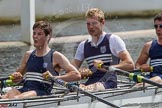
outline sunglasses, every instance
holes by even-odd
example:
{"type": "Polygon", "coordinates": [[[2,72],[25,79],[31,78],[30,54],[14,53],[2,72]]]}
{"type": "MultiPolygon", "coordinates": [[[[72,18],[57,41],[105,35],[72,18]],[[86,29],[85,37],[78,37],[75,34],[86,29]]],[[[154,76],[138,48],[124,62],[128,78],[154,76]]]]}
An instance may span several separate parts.
{"type": "Polygon", "coordinates": [[[162,24],[156,24],[155,23],[154,28],[159,28],[157,27],[162,28],[162,24]]]}

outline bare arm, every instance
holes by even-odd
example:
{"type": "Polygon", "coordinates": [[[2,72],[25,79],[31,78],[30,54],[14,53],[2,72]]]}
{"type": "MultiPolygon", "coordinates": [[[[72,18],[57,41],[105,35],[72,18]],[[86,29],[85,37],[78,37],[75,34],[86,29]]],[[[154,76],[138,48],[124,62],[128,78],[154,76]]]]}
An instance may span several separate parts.
{"type": "Polygon", "coordinates": [[[64,55],[58,52],[54,52],[54,58],[53,56],[54,65],[53,63],[54,66],[58,64],[60,67],[66,71],[66,74],[65,75],[57,76],[55,77],[58,78],[59,78],[65,81],[69,81],[67,82],[72,81],[80,80],[81,78],[81,76],[79,72],[69,61],[64,55]]]}
{"type": "Polygon", "coordinates": [[[15,79],[14,78],[14,82],[20,82],[22,80],[24,73],[25,75],[26,65],[27,61],[31,53],[30,51],[27,51],[24,55],[22,59],[21,63],[17,69],[16,68],[16,72],[13,72],[12,75],[15,79]]]}
{"type": "Polygon", "coordinates": [[[16,68],[16,72],[20,72],[23,76],[25,73],[27,61],[28,60],[31,53],[31,51],[27,51],[24,55],[22,59],[21,63],[17,69],[16,68]]]}
{"type": "Polygon", "coordinates": [[[76,67],[78,69],[79,69],[82,63],[82,61],[75,59],[72,61],[72,65],[76,67]]]}
{"type": "Polygon", "coordinates": [[[135,66],[138,70],[140,67],[140,66],[146,64],[148,59],[149,59],[149,55],[148,52],[150,48],[152,41],[148,42],[144,45],[144,46],[140,54],[140,55],[137,60],[135,64],[135,66]]]}
{"type": "Polygon", "coordinates": [[[119,64],[115,65],[113,65],[113,67],[120,68],[121,69],[129,71],[127,70],[133,70],[134,68],[134,63],[128,51],[121,51],[119,54],[119,56],[120,60],[121,60],[119,64]]]}

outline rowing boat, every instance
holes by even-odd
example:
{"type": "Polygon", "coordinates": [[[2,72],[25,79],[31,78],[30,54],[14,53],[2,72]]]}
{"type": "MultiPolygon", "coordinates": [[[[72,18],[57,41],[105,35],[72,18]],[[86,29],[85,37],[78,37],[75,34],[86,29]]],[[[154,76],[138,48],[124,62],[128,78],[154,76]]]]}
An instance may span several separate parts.
{"type": "MultiPolygon", "coordinates": [[[[79,90],[74,92],[70,92],[65,88],[55,87],[55,89],[53,89],[53,94],[49,96],[40,96],[28,98],[20,99],[14,99],[6,100],[4,99],[0,100],[0,104],[3,105],[3,108],[45,108],[43,107],[50,108],[84,108],[101,108],[99,107],[106,108],[113,108],[111,107],[118,108],[160,108],[161,105],[162,107],[162,88],[157,87],[158,83],[156,86],[152,86],[136,88],[130,88],[131,85],[132,87],[132,82],[127,82],[127,83],[118,81],[120,82],[120,83],[116,89],[110,89],[99,91],[91,92],[79,90]]],[[[143,79],[141,79],[145,82],[147,82],[147,80],[143,79]]],[[[119,71],[121,70],[116,70],[119,71]]]]}
{"type": "MultiPolygon", "coordinates": [[[[105,104],[96,100],[92,97],[86,96],[81,93],[77,94],[77,92],[72,92],[74,93],[64,94],[55,94],[48,96],[39,96],[30,98],[22,99],[0,100],[0,103],[4,105],[2,106],[9,106],[6,108],[24,108],[22,107],[29,108],[45,108],[43,107],[52,108],[84,108],[100,108],[98,107],[107,108],[112,108],[112,107],[105,104]]],[[[162,105],[162,89],[154,86],[152,86],[145,88],[133,89],[127,88],[123,88],[111,89],[102,91],[94,92],[89,92],[105,100],[122,108],[143,108],[143,106],[150,105],[151,108],[154,105],[156,105],[156,108],[158,108],[157,106],[161,107],[159,106],[162,105]]]]}

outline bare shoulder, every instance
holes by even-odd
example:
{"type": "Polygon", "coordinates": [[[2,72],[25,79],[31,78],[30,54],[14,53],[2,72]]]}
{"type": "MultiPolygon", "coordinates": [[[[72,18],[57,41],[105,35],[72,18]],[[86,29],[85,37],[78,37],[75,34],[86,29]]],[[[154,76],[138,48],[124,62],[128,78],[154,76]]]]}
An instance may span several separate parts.
{"type": "Polygon", "coordinates": [[[68,70],[71,70],[72,69],[72,64],[71,66],[70,62],[67,57],[66,57],[61,53],[57,51],[56,50],[53,54],[53,66],[55,67],[57,65],[63,69],[67,71],[68,70]],[[71,68],[71,69],[70,69],[70,68],[71,68]]]}
{"type": "Polygon", "coordinates": [[[33,51],[34,50],[28,50],[28,52],[27,50],[25,54],[27,55],[30,55],[33,51]]]}
{"type": "Polygon", "coordinates": [[[68,61],[66,57],[61,53],[57,51],[56,50],[53,54],[53,58],[55,63],[57,64],[58,63],[62,63],[64,61],[68,61]]]}
{"type": "Polygon", "coordinates": [[[28,50],[30,51],[26,51],[24,55],[24,56],[28,58],[31,54],[33,51],[34,50],[28,50]]]}
{"type": "Polygon", "coordinates": [[[22,61],[20,65],[17,69],[17,71],[22,72],[20,73],[24,74],[26,66],[26,64],[32,52],[32,50],[28,51],[26,51],[22,59],[22,61]]]}
{"type": "Polygon", "coordinates": [[[28,50],[30,51],[26,51],[23,58],[24,58],[24,59],[27,63],[27,59],[28,60],[30,56],[33,51],[34,50],[28,50]]]}
{"type": "Polygon", "coordinates": [[[144,45],[145,49],[147,47],[150,47],[152,43],[152,41],[148,41],[150,42],[146,42],[144,45]]]}
{"type": "Polygon", "coordinates": [[[148,41],[150,42],[146,42],[144,45],[143,50],[147,52],[147,54],[151,46],[152,42],[153,41],[148,41]]]}
{"type": "Polygon", "coordinates": [[[56,50],[53,54],[54,58],[59,58],[65,55],[63,55],[63,54],[57,51],[56,50]]]}

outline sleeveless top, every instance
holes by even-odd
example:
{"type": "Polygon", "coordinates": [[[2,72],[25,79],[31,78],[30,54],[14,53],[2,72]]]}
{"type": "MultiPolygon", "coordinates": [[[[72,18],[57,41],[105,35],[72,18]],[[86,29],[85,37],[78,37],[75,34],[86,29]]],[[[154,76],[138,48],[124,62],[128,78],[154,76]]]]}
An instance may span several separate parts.
{"type": "Polygon", "coordinates": [[[162,74],[162,45],[159,45],[157,41],[158,40],[153,40],[149,51],[150,62],[150,66],[154,67],[153,68],[153,72],[150,72],[150,76],[152,77],[162,74]]]}
{"type": "MultiPolygon", "coordinates": [[[[103,78],[106,72],[102,72],[96,69],[93,65],[93,61],[96,59],[102,60],[104,63],[104,65],[110,66],[110,65],[119,63],[119,58],[116,57],[112,55],[109,45],[109,39],[111,35],[112,34],[106,34],[103,40],[97,47],[91,46],[91,42],[88,42],[88,40],[85,42],[84,47],[84,56],[87,63],[89,67],[89,68],[93,73],[94,74],[90,77],[89,78],[85,84],[86,85],[92,84],[97,82],[103,80],[103,78]]],[[[116,76],[115,72],[113,76],[116,76]]]]}
{"type": "Polygon", "coordinates": [[[43,73],[47,71],[47,70],[51,72],[53,76],[59,75],[58,72],[55,71],[53,66],[52,63],[53,59],[53,55],[54,51],[52,50],[49,51],[46,55],[41,57],[37,57],[35,54],[36,50],[34,50],[31,54],[27,62],[26,71],[24,82],[24,87],[26,87],[42,90],[46,91],[49,95],[51,91],[53,86],[53,82],[45,80],[42,76],[43,73]]]}

